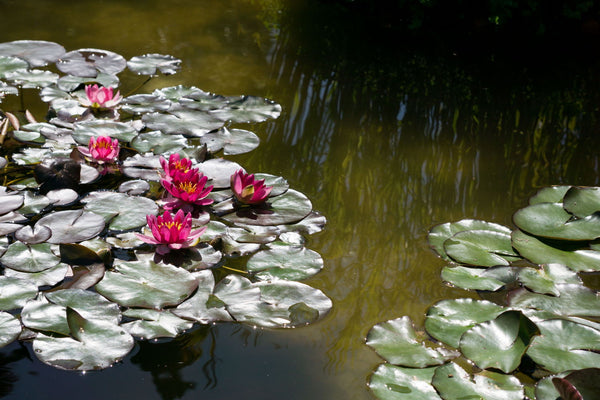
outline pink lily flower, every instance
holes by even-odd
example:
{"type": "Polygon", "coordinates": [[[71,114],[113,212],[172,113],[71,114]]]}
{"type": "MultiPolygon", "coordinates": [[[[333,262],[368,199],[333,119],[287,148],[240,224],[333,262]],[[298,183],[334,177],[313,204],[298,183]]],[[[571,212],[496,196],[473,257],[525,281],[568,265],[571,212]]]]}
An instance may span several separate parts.
{"type": "Polygon", "coordinates": [[[170,180],[162,179],[161,184],[176,200],[165,205],[166,209],[171,210],[178,208],[182,208],[186,211],[192,211],[194,206],[200,206],[212,204],[214,200],[206,198],[213,188],[213,185],[206,187],[208,178],[194,168],[184,172],[175,170],[170,180]]]}
{"type": "Polygon", "coordinates": [[[120,102],[122,98],[119,91],[115,94],[113,94],[113,88],[100,87],[96,84],[92,85],[86,85],[85,90],[87,98],[81,99],[81,104],[86,107],[89,107],[97,109],[108,109],[113,108],[120,102]]]}
{"type": "Polygon", "coordinates": [[[87,148],[83,146],[78,146],[78,150],[86,157],[98,163],[112,163],[116,161],[120,149],[118,139],[113,139],[107,136],[101,136],[97,138],[91,137],[87,148]]]}
{"type": "Polygon", "coordinates": [[[273,187],[268,187],[264,185],[264,179],[258,180],[254,180],[254,174],[247,174],[241,169],[232,174],[230,180],[231,188],[237,200],[242,204],[253,205],[260,204],[265,202],[273,187]]]}
{"type": "Polygon", "coordinates": [[[184,158],[180,158],[180,154],[175,153],[171,154],[168,161],[162,156],[160,156],[160,163],[165,174],[161,174],[163,179],[168,181],[172,181],[173,177],[177,172],[181,172],[185,173],[192,169],[192,163],[190,159],[184,158]]]}
{"type": "Polygon", "coordinates": [[[156,252],[162,255],[166,254],[171,250],[176,250],[191,247],[198,243],[198,238],[203,234],[207,227],[205,227],[192,231],[192,217],[190,213],[184,214],[184,210],[179,210],[174,216],[166,210],[162,216],[147,215],[147,222],[152,232],[152,237],[138,233],[135,235],[144,242],[157,245],[156,252]]]}

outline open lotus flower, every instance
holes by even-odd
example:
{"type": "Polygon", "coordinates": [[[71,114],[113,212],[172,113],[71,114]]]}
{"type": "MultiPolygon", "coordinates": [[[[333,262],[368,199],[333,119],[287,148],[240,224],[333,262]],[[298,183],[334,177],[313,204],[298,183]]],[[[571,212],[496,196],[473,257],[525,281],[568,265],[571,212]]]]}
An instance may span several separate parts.
{"type": "Polygon", "coordinates": [[[170,155],[168,162],[164,157],[160,156],[160,163],[164,171],[164,174],[162,174],[162,178],[168,181],[172,181],[173,177],[177,172],[181,172],[185,173],[192,169],[192,163],[190,159],[184,158],[180,158],[179,154],[175,153],[170,155]]]}
{"type": "Polygon", "coordinates": [[[213,188],[213,185],[206,187],[207,177],[194,168],[184,172],[175,170],[170,180],[164,179],[160,180],[162,185],[176,200],[167,203],[165,206],[166,209],[171,210],[178,208],[182,208],[186,211],[191,211],[194,206],[199,206],[212,204],[214,200],[206,198],[213,188]]]}
{"type": "Polygon", "coordinates": [[[96,84],[92,85],[86,85],[85,90],[87,98],[80,99],[81,104],[88,107],[99,109],[108,109],[113,108],[120,102],[122,98],[119,91],[115,94],[113,94],[113,88],[100,87],[96,84]]]}
{"type": "Polygon", "coordinates": [[[193,246],[198,243],[198,238],[203,234],[207,227],[205,227],[192,231],[192,217],[190,213],[185,214],[181,208],[174,216],[166,210],[162,216],[147,215],[147,221],[152,233],[152,237],[138,233],[135,233],[137,237],[144,242],[157,245],[156,252],[162,255],[167,254],[171,249],[176,250],[193,246]]]}
{"type": "Polygon", "coordinates": [[[78,149],[85,157],[89,158],[93,161],[100,163],[112,163],[116,161],[120,149],[118,139],[113,139],[107,136],[101,136],[96,138],[91,137],[87,148],[83,146],[79,146],[78,149]]]}
{"type": "Polygon", "coordinates": [[[241,203],[250,205],[263,203],[267,198],[273,188],[274,187],[268,187],[264,185],[264,179],[260,180],[254,180],[254,174],[247,174],[241,169],[232,174],[230,179],[231,188],[237,200],[241,203]]]}

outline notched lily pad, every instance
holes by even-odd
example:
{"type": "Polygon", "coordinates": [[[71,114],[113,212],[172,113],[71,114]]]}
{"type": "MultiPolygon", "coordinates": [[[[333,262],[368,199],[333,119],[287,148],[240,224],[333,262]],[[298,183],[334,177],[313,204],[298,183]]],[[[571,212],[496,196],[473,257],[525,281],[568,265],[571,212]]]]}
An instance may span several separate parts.
{"type": "Polygon", "coordinates": [[[0,44],[0,55],[7,56],[15,56],[25,60],[33,67],[44,66],[59,59],[65,52],[64,47],[56,43],[52,42],[36,40],[19,40],[0,44]]]}
{"type": "Polygon", "coordinates": [[[443,243],[445,253],[454,261],[463,264],[482,266],[508,265],[512,261],[520,259],[519,255],[512,248],[510,234],[503,233],[485,230],[470,230],[458,232],[443,243]]]}
{"type": "Polygon", "coordinates": [[[323,259],[318,253],[301,246],[288,245],[281,242],[276,242],[269,245],[268,249],[259,252],[250,257],[246,265],[248,272],[254,273],[257,278],[261,280],[272,280],[276,279],[295,280],[300,280],[305,279],[318,273],[323,267],[323,259]]]}
{"type": "Polygon", "coordinates": [[[224,155],[234,155],[247,153],[257,148],[260,142],[260,140],[257,135],[250,131],[239,129],[228,129],[224,127],[217,131],[205,134],[201,139],[201,143],[206,144],[209,151],[214,153],[222,149],[224,155]]]}
{"type": "Polygon", "coordinates": [[[142,75],[157,75],[157,70],[166,75],[175,74],[180,68],[181,60],[169,55],[155,54],[144,54],[146,55],[132,57],[127,63],[128,68],[133,72],[142,75]]]}
{"type": "Polygon", "coordinates": [[[38,294],[38,287],[31,281],[25,280],[20,278],[4,276],[0,276],[0,310],[7,311],[19,308],[24,306],[28,300],[32,299],[38,294]]]}
{"type": "Polygon", "coordinates": [[[103,217],[94,213],[79,209],[77,210],[70,210],[54,212],[47,215],[38,220],[36,226],[45,226],[52,231],[52,235],[48,240],[49,243],[57,244],[62,243],[76,243],[93,238],[105,229],[105,221],[103,217]]]}
{"type": "Polygon", "coordinates": [[[58,69],[63,73],[81,77],[96,77],[100,72],[114,75],[124,70],[126,66],[126,61],[121,55],[108,51],[99,49],[88,48],[71,51],[65,54],[61,57],[56,64],[58,69]]]}
{"type": "Polygon", "coordinates": [[[60,76],[49,71],[37,70],[14,70],[5,74],[4,79],[18,86],[29,89],[36,89],[49,86],[55,84],[60,76]]]}
{"type": "Polygon", "coordinates": [[[110,230],[126,230],[135,229],[146,225],[146,215],[158,215],[158,206],[155,201],[145,197],[136,196],[132,196],[122,193],[106,191],[98,191],[90,193],[80,201],[85,204],[84,210],[92,212],[103,217],[110,230]]]}
{"type": "Polygon", "coordinates": [[[17,318],[10,314],[5,312],[0,312],[0,348],[1,348],[9,344],[18,338],[22,330],[22,327],[20,322],[17,318]]]}
{"type": "Polygon", "coordinates": [[[29,245],[18,241],[9,245],[8,249],[0,259],[3,265],[18,271],[25,272],[40,272],[57,265],[60,261],[59,257],[53,253],[51,243],[45,243],[33,244],[29,245]]]}
{"type": "Polygon", "coordinates": [[[149,94],[139,94],[130,96],[122,100],[121,105],[121,109],[126,112],[134,114],[140,114],[152,112],[158,112],[167,111],[171,106],[171,102],[170,100],[149,94]]]}
{"type": "Polygon", "coordinates": [[[441,400],[441,399],[431,384],[432,377],[437,367],[423,368],[405,368],[385,363],[387,364],[380,364],[371,377],[368,385],[378,399],[385,400],[441,400]]]}
{"type": "Polygon", "coordinates": [[[132,335],[144,339],[152,339],[162,337],[168,337],[172,338],[185,331],[193,326],[193,322],[188,321],[178,317],[169,311],[165,310],[161,311],[145,309],[129,309],[122,313],[124,317],[136,319],[133,321],[122,324],[123,328],[132,335]]]}

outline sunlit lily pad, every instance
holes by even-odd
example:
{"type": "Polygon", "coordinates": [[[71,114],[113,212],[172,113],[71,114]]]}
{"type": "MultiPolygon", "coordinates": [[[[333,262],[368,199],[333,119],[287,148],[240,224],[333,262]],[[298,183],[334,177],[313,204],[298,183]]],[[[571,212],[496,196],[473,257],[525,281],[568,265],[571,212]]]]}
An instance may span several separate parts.
{"type": "Polygon", "coordinates": [[[219,158],[215,158],[199,163],[196,167],[205,175],[210,179],[209,183],[215,187],[215,189],[222,188],[230,188],[230,176],[242,167],[239,164],[232,161],[219,158]]]}
{"type": "Polygon", "coordinates": [[[127,158],[122,164],[123,173],[127,176],[134,178],[139,178],[151,181],[159,181],[160,177],[158,171],[161,167],[159,157],[158,155],[145,155],[137,154],[132,157],[127,158]]]}
{"type": "Polygon", "coordinates": [[[23,192],[24,199],[24,203],[22,207],[18,210],[21,214],[25,215],[32,214],[38,214],[44,209],[51,204],[50,199],[43,195],[36,195],[28,190],[23,192]]]}
{"type": "Polygon", "coordinates": [[[571,284],[581,284],[582,282],[577,273],[566,267],[560,264],[551,264],[543,265],[541,269],[527,268],[523,268],[519,270],[519,280],[527,287],[536,293],[545,294],[551,294],[557,296],[561,295],[556,285],[564,283],[571,284]]]}
{"type": "Polygon", "coordinates": [[[441,224],[433,227],[428,234],[428,241],[430,246],[444,259],[448,261],[452,261],[446,254],[444,248],[444,242],[458,232],[474,230],[482,230],[498,232],[506,234],[510,234],[511,230],[504,226],[497,224],[479,220],[467,219],[456,221],[456,222],[441,224]]]}
{"type": "Polygon", "coordinates": [[[38,287],[47,285],[50,286],[54,285],[63,280],[68,270],[68,264],[60,263],[52,267],[39,272],[30,273],[26,272],[17,271],[7,267],[4,272],[5,276],[18,278],[28,280],[32,282],[38,287]]]}
{"type": "Polygon", "coordinates": [[[53,42],[34,40],[19,40],[0,44],[0,55],[9,56],[15,56],[25,60],[33,67],[44,66],[59,59],[65,52],[64,47],[58,44],[53,42]]]}
{"type": "Polygon", "coordinates": [[[565,210],[579,218],[584,218],[597,212],[600,211],[600,187],[571,187],[565,195],[563,199],[563,205],[565,210]]]}
{"type": "Polygon", "coordinates": [[[138,228],[146,225],[146,215],[158,215],[158,207],[155,201],[144,197],[132,196],[122,193],[106,191],[99,191],[90,193],[80,201],[85,204],[84,210],[92,212],[103,217],[108,224],[109,229],[114,230],[128,230],[138,228]]]}
{"type": "Polygon", "coordinates": [[[436,339],[458,349],[461,336],[469,329],[479,323],[492,320],[507,309],[503,307],[488,301],[463,298],[465,299],[443,300],[435,304],[428,310],[425,322],[425,328],[430,335],[436,339]]]}
{"type": "Polygon", "coordinates": [[[5,187],[1,187],[0,194],[0,216],[14,210],[16,210],[21,207],[24,201],[24,197],[20,192],[14,191],[9,191],[7,192],[5,187]]]}
{"type": "Polygon", "coordinates": [[[67,308],[67,319],[70,333],[72,337],[53,337],[40,333],[33,341],[34,352],[41,361],[49,365],[62,369],[83,371],[107,368],[128,354],[134,344],[133,338],[127,333],[120,326],[92,319],[86,319],[71,308],[67,308]]]}
{"type": "Polygon", "coordinates": [[[25,272],[40,272],[56,265],[60,262],[60,258],[53,253],[52,246],[48,243],[42,243],[29,245],[18,241],[9,245],[8,249],[0,259],[4,265],[15,270],[25,272]]]}
{"type": "Polygon", "coordinates": [[[261,122],[270,119],[278,118],[281,112],[281,106],[270,100],[254,96],[241,96],[237,97],[227,97],[227,106],[222,108],[217,109],[211,112],[212,115],[218,116],[221,120],[239,123],[250,122],[261,122]]]}
{"type": "Polygon", "coordinates": [[[96,77],[92,78],[75,76],[71,75],[67,75],[60,78],[57,83],[57,87],[62,90],[67,92],[71,92],[75,90],[82,85],[87,85],[98,84],[99,86],[117,88],[120,82],[117,76],[113,74],[99,73],[96,77]]]}
{"type": "Polygon", "coordinates": [[[558,296],[552,296],[535,293],[530,292],[526,290],[518,290],[509,297],[510,305],[515,308],[530,308],[547,311],[559,316],[567,316],[600,317],[600,297],[597,292],[579,284],[562,284],[556,283],[555,288],[561,294],[558,296]]]}
{"type": "Polygon", "coordinates": [[[460,341],[460,349],[464,356],[474,361],[481,369],[496,368],[508,374],[517,368],[533,336],[539,333],[535,325],[519,311],[506,311],[493,320],[481,323],[472,327],[463,334],[460,341]]]}
{"type": "Polygon", "coordinates": [[[205,143],[207,146],[209,151],[214,153],[222,149],[225,155],[232,155],[243,154],[251,151],[258,147],[260,140],[257,135],[250,131],[239,129],[228,129],[225,127],[215,132],[205,134],[201,139],[201,143],[205,143]]]}
{"type": "Polygon", "coordinates": [[[413,367],[420,368],[433,365],[439,365],[449,360],[458,356],[458,353],[446,351],[442,348],[438,349],[428,347],[422,342],[423,337],[419,338],[415,332],[410,318],[406,317],[402,317],[396,319],[381,323],[374,326],[368,333],[366,344],[371,347],[382,357],[387,361],[393,364],[408,367],[413,367]]]}
{"type": "Polygon", "coordinates": [[[380,364],[371,377],[368,385],[378,399],[383,400],[441,400],[431,383],[436,367],[424,368],[404,368],[385,363],[387,364],[380,364]]]}
{"type": "Polygon", "coordinates": [[[474,290],[478,290],[495,291],[517,280],[519,268],[506,266],[494,267],[486,269],[459,266],[451,267],[447,266],[442,269],[441,276],[443,280],[463,289],[474,290]]]}
{"type": "Polygon", "coordinates": [[[182,135],[177,135],[173,134],[171,135],[165,134],[159,131],[153,131],[151,132],[141,133],[134,138],[131,142],[132,147],[141,153],[151,152],[159,155],[176,152],[188,146],[188,140],[182,135]]]}
{"type": "Polygon", "coordinates": [[[32,299],[38,294],[38,287],[31,281],[14,277],[0,276],[0,310],[6,311],[16,309],[24,306],[28,300],[32,299]]]}
{"type": "Polygon", "coordinates": [[[259,252],[250,257],[246,266],[248,271],[254,273],[256,278],[263,280],[283,279],[288,280],[302,280],[314,275],[320,271],[323,267],[323,259],[317,252],[307,249],[302,246],[293,246],[287,245],[281,242],[276,242],[269,245],[267,249],[259,252]]]}
{"type": "Polygon", "coordinates": [[[445,253],[454,261],[463,264],[482,266],[509,265],[510,261],[515,261],[520,258],[515,252],[512,247],[510,234],[503,233],[485,230],[470,230],[458,232],[443,243],[445,253]]]}
{"type": "Polygon", "coordinates": [[[90,239],[99,234],[105,228],[105,221],[103,217],[97,214],[79,209],[73,210],[60,211],[51,213],[41,218],[36,225],[42,225],[48,227],[52,231],[52,235],[48,241],[50,243],[75,243],[90,239]]]}
{"type": "Polygon", "coordinates": [[[110,74],[114,75],[124,70],[126,66],[126,60],[120,55],[113,52],[99,49],[88,48],[71,51],[63,55],[57,63],[57,68],[63,73],[81,77],[95,77],[100,73],[110,74]]]}
{"type": "Polygon", "coordinates": [[[196,288],[198,283],[190,273],[183,269],[164,264],[157,264],[151,261],[116,262],[113,271],[107,271],[103,280],[96,285],[96,289],[99,293],[123,306],[160,309],[166,306],[175,306],[187,299],[196,288]]]}
{"type": "Polygon", "coordinates": [[[149,129],[161,131],[168,134],[182,134],[193,137],[200,137],[213,130],[223,127],[223,121],[210,114],[201,111],[185,110],[172,111],[170,114],[154,113],[147,113],[142,116],[142,120],[149,129]]]}
{"type": "Polygon", "coordinates": [[[124,317],[133,318],[136,320],[122,324],[123,328],[132,335],[138,337],[145,339],[152,339],[162,337],[175,337],[179,334],[192,327],[194,323],[187,320],[182,319],[167,310],[160,311],[147,309],[129,309],[122,313],[124,317]]]}
{"type": "Polygon", "coordinates": [[[225,303],[213,295],[213,291],[215,284],[214,277],[212,271],[206,270],[193,273],[193,275],[198,282],[198,288],[195,294],[172,311],[175,315],[204,324],[217,321],[232,321],[233,319],[226,309],[225,303]]]}
{"type": "Polygon", "coordinates": [[[435,371],[432,381],[433,385],[444,399],[465,399],[469,398],[487,400],[523,400],[523,387],[516,377],[509,375],[505,375],[488,371],[484,371],[479,374],[472,376],[465,371],[453,361],[443,366],[438,367],[435,371]]]}
{"type": "Polygon", "coordinates": [[[133,72],[142,75],[157,75],[157,70],[166,75],[170,75],[176,73],[180,68],[181,60],[169,55],[155,54],[144,54],[146,55],[132,57],[127,63],[128,68],[133,72]]]}
{"type": "Polygon", "coordinates": [[[542,188],[533,196],[529,200],[529,204],[532,205],[542,203],[560,203],[571,186],[564,186],[551,186],[542,188]]]}
{"type": "Polygon", "coordinates": [[[536,323],[542,334],[533,339],[527,353],[534,361],[550,371],[556,373],[568,370],[575,370],[600,366],[600,331],[569,321],[556,319],[536,323]]]}
{"type": "Polygon", "coordinates": [[[75,124],[75,128],[73,133],[73,137],[79,144],[87,146],[91,137],[107,136],[118,139],[124,142],[129,142],[138,134],[134,127],[130,124],[120,122],[97,120],[92,120],[90,121],[86,121],[75,124]]]}
{"type": "Polygon", "coordinates": [[[290,188],[288,191],[280,196],[269,198],[267,206],[255,207],[244,207],[239,209],[232,213],[224,215],[223,218],[230,222],[251,225],[275,225],[293,223],[301,220],[311,212],[312,208],[312,204],[308,198],[303,194],[290,188]]]}
{"type": "Polygon", "coordinates": [[[79,196],[77,192],[71,189],[55,189],[57,190],[52,190],[47,193],[46,192],[46,196],[50,201],[53,206],[62,206],[69,205],[75,202],[79,196]]]}
{"type": "Polygon", "coordinates": [[[25,88],[36,89],[52,85],[56,83],[59,77],[60,76],[49,71],[37,70],[14,70],[5,74],[4,78],[8,81],[18,86],[25,88]]]}
{"type": "Polygon", "coordinates": [[[15,340],[20,334],[22,330],[22,327],[20,322],[17,318],[10,314],[5,312],[0,312],[0,348],[4,347],[15,340]]]}
{"type": "Polygon", "coordinates": [[[557,248],[543,242],[537,238],[529,235],[519,230],[515,230],[512,235],[512,243],[514,248],[525,258],[535,263],[540,264],[559,263],[567,266],[575,271],[596,271],[600,270],[600,251],[590,250],[586,247],[578,249],[571,246],[565,249],[557,248]]]}
{"type": "Polygon", "coordinates": [[[122,183],[118,189],[119,192],[124,193],[131,195],[139,195],[147,192],[151,188],[148,182],[144,180],[131,180],[122,183]]]}
{"type": "Polygon", "coordinates": [[[6,73],[25,69],[25,70],[29,68],[29,64],[25,61],[19,58],[10,56],[0,56],[0,78],[4,77],[6,73]]]}
{"type": "Polygon", "coordinates": [[[121,109],[126,112],[134,114],[141,114],[145,113],[167,111],[171,106],[171,102],[170,100],[149,94],[141,94],[137,95],[133,95],[126,98],[121,102],[121,109]]]}
{"type": "Polygon", "coordinates": [[[34,226],[34,227],[27,225],[15,232],[15,238],[24,243],[31,244],[35,244],[44,242],[50,238],[52,234],[51,230],[45,226],[34,226]]]}

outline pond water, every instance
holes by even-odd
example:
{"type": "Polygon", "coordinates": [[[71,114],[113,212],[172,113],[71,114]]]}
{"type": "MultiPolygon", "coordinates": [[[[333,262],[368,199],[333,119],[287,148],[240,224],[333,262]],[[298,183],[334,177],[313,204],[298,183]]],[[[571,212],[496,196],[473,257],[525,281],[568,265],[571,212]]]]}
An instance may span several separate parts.
{"type": "MultiPolygon", "coordinates": [[[[200,327],[173,341],[139,343],[126,359],[106,371],[82,374],[61,371],[40,363],[26,346],[15,343],[0,350],[0,394],[11,399],[35,399],[83,396],[87,399],[234,399],[374,399],[366,386],[368,376],[382,360],[363,343],[368,330],[378,322],[408,314],[419,327],[427,308],[442,298],[476,296],[443,285],[438,275],[444,264],[428,247],[425,236],[432,225],[464,218],[478,218],[511,226],[511,216],[540,187],[553,184],[599,185],[599,67],[597,60],[564,51],[501,53],[449,47],[423,47],[395,34],[392,26],[370,26],[369,21],[334,4],[299,1],[109,1],[52,2],[19,0],[1,0],[0,42],[24,39],[56,41],[68,49],[104,48],[129,57],[149,53],[170,54],[184,61],[181,73],[153,80],[140,91],[149,92],[156,88],[182,84],[225,95],[250,94],[271,98],[283,106],[281,118],[250,127],[262,138],[260,147],[247,155],[231,157],[249,170],[284,176],[292,187],[306,194],[329,222],[324,232],[311,236],[307,246],[323,255],[325,269],[307,283],[331,297],[335,306],[325,319],[308,327],[289,330],[268,330],[230,324],[200,327]]],[[[123,93],[142,80],[133,77],[122,82],[123,93]]],[[[41,116],[44,112],[41,103],[36,111],[41,116]]]]}

